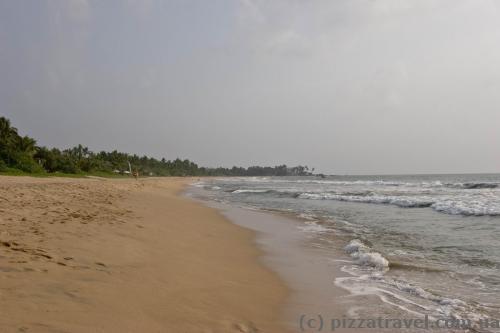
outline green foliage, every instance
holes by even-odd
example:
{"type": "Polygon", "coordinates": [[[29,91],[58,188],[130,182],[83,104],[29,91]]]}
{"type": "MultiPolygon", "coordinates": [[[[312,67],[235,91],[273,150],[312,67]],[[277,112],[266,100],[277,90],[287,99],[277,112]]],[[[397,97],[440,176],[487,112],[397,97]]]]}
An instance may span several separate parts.
{"type": "Polygon", "coordinates": [[[129,173],[129,166],[135,171],[142,175],[165,176],[293,176],[310,175],[308,167],[299,166],[290,168],[285,165],[270,167],[253,166],[248,168],[237,167],[227,168],[210,168],[200,167],[195,163],[189,160],[176,158],[175,160],[157,159],[144,156],[133,155],[116,151],[94,153],[84,146],[80,145],[62,151],[56,148],[38,147],[34,139],[27,136],[20,136],[16,128],[12,127],[8,119],[0,116],[0,171],[12,173],[16,170],[31,174],[42,175],[46,172],[50,174],[76,175],[89,174],[108,176],[113,175],[117,176],[129,173]]]}
{"type": "Polygon", "coordinates": [[[15,168],[28,173],[41,173],[45,171],[33,158],[31,155],[23,152],[15,154],[15,168]]]}

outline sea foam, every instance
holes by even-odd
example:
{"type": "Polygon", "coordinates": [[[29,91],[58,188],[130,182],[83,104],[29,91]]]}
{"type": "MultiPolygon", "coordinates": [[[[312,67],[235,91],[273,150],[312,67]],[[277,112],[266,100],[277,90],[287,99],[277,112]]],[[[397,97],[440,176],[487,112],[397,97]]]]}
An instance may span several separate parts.
{"type": "Polygon", "coordinates": [[[484,201],[471,199],[469,200],[453,200],[443,200],[435,202],[430,206],[436,211],[454,215],[479,216],[487,216],[485,215],[493,216],[500,215],[500,202],[495,202],[483,200],[484,201]]]}
{"type": "Polygon", "coordinates": [[[316,200],[330,200],[351,202],[394,205],[403,208],[422,208],[429,207],[438,212],[454,215],[477,216],[483,216],[487,215],[492,216],[500,215],[500,199],[497,193],[491,195],[481,194],[470,195],[433,197],[429,196],[406,196],[384,195],[349,195],[337,194],[329,192],[318,193],[310,192],[303,192],[296,197],[303,199],[316,200]]]}
{"type": "Polygon", "coordinates": [[[350,254],[352,258],[354,258],[359,265],[370,266],[383,269],[389,267],[389,261],[380,254],[381,253],[371,251],[369,247],[359,240],[355,239],[350,241],[351,242],[344,247],[345,251],[350,254]]]}

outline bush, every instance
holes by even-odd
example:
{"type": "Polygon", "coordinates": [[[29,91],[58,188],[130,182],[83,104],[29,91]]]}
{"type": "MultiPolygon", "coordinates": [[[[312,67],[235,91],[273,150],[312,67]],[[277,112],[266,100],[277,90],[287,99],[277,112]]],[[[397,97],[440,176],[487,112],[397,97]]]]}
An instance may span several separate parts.
{"type": "Polygon", "coordinates": [[[57,171],[63,172],[64,173],[68,173],[75,174],[80,172],[80,171],[73,161],[72,161],[70,157],[66,156],[62,156],[58,161],[57,167],[57,171]]]}
{"type": "Polygon", "coordinates": [[[26,154],[18,154],[16,157],[16,163],[15,167],[20,170],[25,172],[32,173],[40,173],[44,172],[44,170],[30,155],[26,154]]]}
{"type": "Polygon", "coordinates": [[[0,172],[4,172],[7,171],[8,167],[7,169],[7,164],[2,160],[0,160],[0,172]]]}

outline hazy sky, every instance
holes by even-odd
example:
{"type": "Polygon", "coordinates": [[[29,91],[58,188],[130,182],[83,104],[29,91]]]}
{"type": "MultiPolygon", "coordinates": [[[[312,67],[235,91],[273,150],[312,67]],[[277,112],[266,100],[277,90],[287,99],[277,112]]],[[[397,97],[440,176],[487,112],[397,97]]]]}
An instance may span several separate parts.
{"type": "Polygon", "coordinates": [[[207,166],[306,164],[326,173],[399,173],[500,172],[500,2],[493,0],[331,0],[299,1],[207,0],[189,1],[132,0],[102,1],[78,0],[44,1],[0,0],[0,115],[7,116],[20,131],[38,139],[39,144],[65,148],[82,142],[93,150],[117,150],[168,158],[188,158],[207,166]]]}

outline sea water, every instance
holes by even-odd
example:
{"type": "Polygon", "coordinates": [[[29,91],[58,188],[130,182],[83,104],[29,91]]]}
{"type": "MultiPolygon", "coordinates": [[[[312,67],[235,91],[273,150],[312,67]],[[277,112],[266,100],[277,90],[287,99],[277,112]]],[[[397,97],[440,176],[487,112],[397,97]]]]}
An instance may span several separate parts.
{"type": "Polygon", "coordinates": [[[219,178],[201,181],[194,185],[205,189],[204,196],[208,199],[265,210],[283,212],[297,216],[302,222],[297,228],[317,240],[312,245],[332,250],[332,259],[335,259],[334,250],[341,250],[350,259],[341,265],[346,276],[333,277],[335,284],[355,294],[377,295],[387,306],[412,314],[439,317],[467,318],[476,321],[487,318],[500,318],[500,174],[495,174],[462,175],[351,176],[307,177],[261,177],[219,178]]]}

